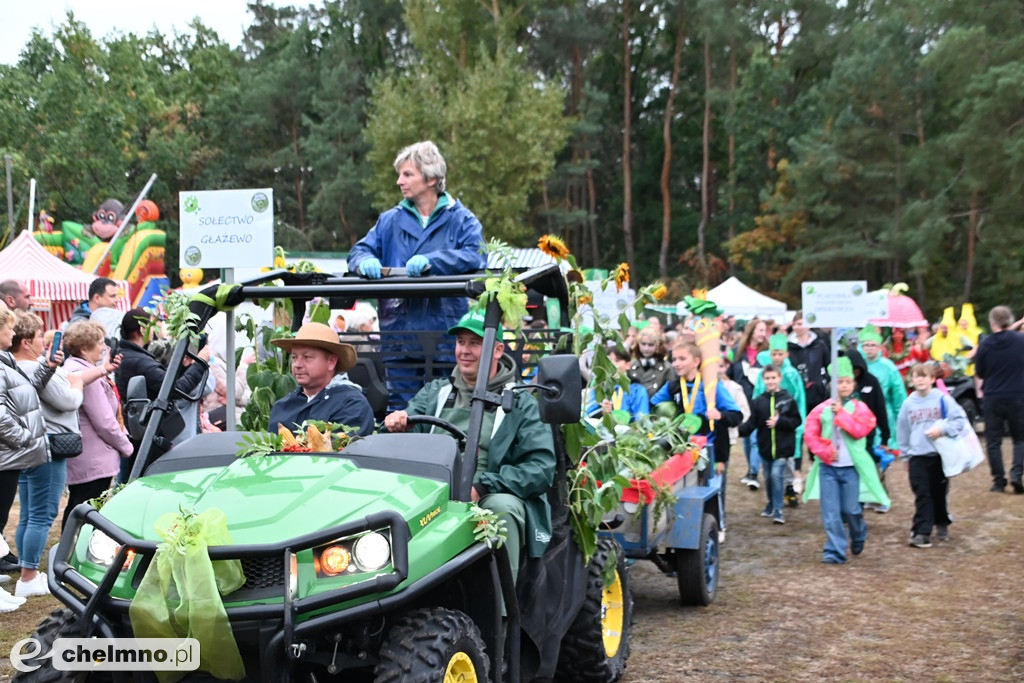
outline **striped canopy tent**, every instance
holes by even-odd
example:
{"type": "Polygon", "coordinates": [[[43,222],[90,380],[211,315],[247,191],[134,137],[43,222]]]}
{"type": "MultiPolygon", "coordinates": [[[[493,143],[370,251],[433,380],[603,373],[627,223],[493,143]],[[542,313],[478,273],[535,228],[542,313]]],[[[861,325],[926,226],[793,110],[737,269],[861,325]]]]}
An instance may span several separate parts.
{"type": "MultiPolygon", "coordinates": [[[[56,328],[69,319],[75,307],[88,298],[88,288],[96,276],[82,271],[66,263],[50,253],[27,232],[21,232],[9,245],[0,252],[0,280],[15,279],[26,285],[33,300],[33,310],[43,318],[49,328],[56,328]]],[[[121,293],[117,308],[126,312],[129,308],[127,298],[128,287],[126,281],[117,282],[121,293]]]]}

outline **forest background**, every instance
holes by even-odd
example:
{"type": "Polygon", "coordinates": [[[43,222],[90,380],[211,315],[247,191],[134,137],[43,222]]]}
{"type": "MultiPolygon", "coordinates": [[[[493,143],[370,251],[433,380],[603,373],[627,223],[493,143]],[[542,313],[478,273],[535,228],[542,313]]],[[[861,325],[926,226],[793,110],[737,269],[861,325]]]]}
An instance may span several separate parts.
{"type": "Polygon", "coordinates": [[[449,164],[449,189],[480,217],[487,236],[530,247],[542,233],[562,235],[583,268],[629,263],[635,286],[660,278],[676,297],[732,275],[797,307],[803,280],[866,279],[872,288],[902,279],[932,320],[944,306],[971,300],[983,311],[997,302],[1020,306],[1024,162],[1024,4],[1015,0],[429,0],[342,0],[296,8],[249,4],[252,21],[237,49],[195,19],[188,33],[95,36],[71,15],[51,34],[33,33],[14,66],[0,66],[0,153],[13,156],[16,215],[23,226],[30,176],[41,183],[36,205],[60,220],[85,221],[108,195],[129,203],[154,171],[159,178],[149,195],[162,209],[171,273],[177,258],[177,192],[191,189],[274,188],[276,243],[290,250],[345,251],[400,199],[391,163],[398,149],[421,138],[437,141],[449,164]]]}

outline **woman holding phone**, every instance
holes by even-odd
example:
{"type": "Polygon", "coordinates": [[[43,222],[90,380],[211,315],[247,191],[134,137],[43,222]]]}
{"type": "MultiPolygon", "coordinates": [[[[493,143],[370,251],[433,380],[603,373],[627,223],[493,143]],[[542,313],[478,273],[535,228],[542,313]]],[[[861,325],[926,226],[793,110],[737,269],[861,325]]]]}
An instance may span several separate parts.
{"type": "MultiPolygon", "coordinates": [[[[49,594],[46,575],[38,570],[50,529],[57,515],[66,481],[66,458],[75,456],[51,444],[51,461],[22,471],[19,480],[19,496],[21,512],[16,533],[16,542],[22,574],[13,591],[17,598],[49,594]]],[[[78,412],[82,402],[84,385],[99,379],[117,367],[117,358],[112,362],[77,373],[68,373],[64,367],[58,367],[48,382],[38,393],[48,436],[59,434],[75,434],[80,436],[78,412]]],[[[64,360],[58,331],[48,345],[45,340],[43,320],[33,313],[17,312],[11,351],[20,369],[29,376],[35,373],[43,361],[57,363],[64,360]]]]}

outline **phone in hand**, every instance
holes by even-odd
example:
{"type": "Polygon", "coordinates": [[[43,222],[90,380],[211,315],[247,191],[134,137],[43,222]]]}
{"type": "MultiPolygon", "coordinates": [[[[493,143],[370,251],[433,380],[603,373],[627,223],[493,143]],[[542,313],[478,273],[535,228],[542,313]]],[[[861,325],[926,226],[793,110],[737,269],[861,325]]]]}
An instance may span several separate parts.
{"type": "Polygon", "coordinates": [[[108,362],[113,361],[114,357],[118,354],[119,350],[119,342],[116,337],[112,337],[107,339],[107,343],[109,350],[108,358],[108,362]]]}
{"type": "Polygon", "coordinates": [[[62,332],[59,330],[54,333],[50,348],[48,359],[51,362],[57,362],[57,353],[61,350],[62,342],[62,332]]]}

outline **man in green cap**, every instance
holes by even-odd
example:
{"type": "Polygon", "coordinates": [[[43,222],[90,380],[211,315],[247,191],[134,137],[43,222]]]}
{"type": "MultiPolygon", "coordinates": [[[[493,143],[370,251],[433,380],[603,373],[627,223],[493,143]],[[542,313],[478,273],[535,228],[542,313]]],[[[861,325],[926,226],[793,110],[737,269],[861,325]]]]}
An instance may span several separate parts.
{"type": "MultiPolygon", "coordinates": [[[[546,494],[553,481],[556,464],[551,428],[541,422],[536,398],[526,392],[517,392],[511,412],[507,413],[500,407],[490,405],[485,413],[471,500],[493,511],[506,522],[508,550],[513,576],[518,574],[521,550],[525,547],[529,557],[540,557],[548,545],[551,535],[551,513],[546,494]]],[[[390,432],[431,431],[433,427],[426,425],[409,426],[409,415],[432,415],[448,421],[464,430],[468,428],[472,395],[479,371],[488,372],[487,392],[499,393],[517,382],[515,362],[504,353],[501,327],[491,359],[481,358],[484,327],[484,313],[472,310],[447,332],[456,336],[455,349],[456,366],[450,378],[434,380],[422,388],[410,401],[405,409],[386,415],[384,426],[390,432]]]]}
{"type": "Polygon", "coordinates": [[[867,535],[867,527],[861,506],[861,502],[872,502],[888,506],[890,501],[878,477],[876,465],[867,450],[866,438],[875,428],[876,418],[866,404],[853,396],[856,384],[851,360],[841,356],[830,374],[836,383],[838,401],[827,400],[813,409],[806,422],[805,435],[809,450],[816,457],[807,479],[804,501],[818,498],[826,537],[822,561],[827,564],[846,564],[848,548],[856,556],[863,551],[867,535]]]}
{"type": "MultiPolygon", "coordinates": [[[[884,356],[882,352],[882,337],[878,329],[869,324],[860,331],[858,338],[860,347],[867,363],[868,371],[877,378],[881,386],[886,408],[887,419],[890,426],[895,425],[901,407],[907,396],[906,386],[900,373],[893,362],[884,356]]],[[[888,443],[882,445],[897,448],[896,438],[893,430],[888,443]]]]}

